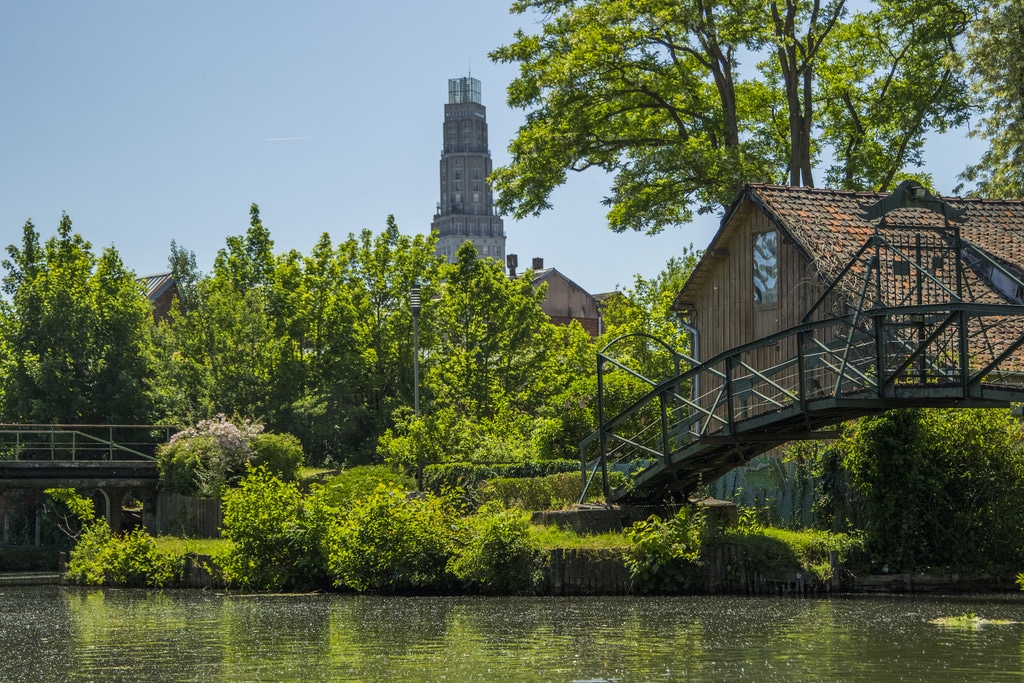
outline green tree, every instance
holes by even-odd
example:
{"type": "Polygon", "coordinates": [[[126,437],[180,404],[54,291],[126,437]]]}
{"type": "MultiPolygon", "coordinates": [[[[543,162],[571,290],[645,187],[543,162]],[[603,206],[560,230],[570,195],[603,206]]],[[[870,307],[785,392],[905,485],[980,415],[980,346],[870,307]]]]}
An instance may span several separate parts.
{"type": "Polygon", "coordinates": [[[980,108],[984,113],[978,125],[971,130],[970,136],[982,139],[990,145],[977,164],[969,166],[961,176],[963,180],[976,184],[972,194],[985,197],[1024,198],[1024,78],[1024,61],[1021,57],[1020,46],[1024,40],[1024,5],[1017,0],[997,0],[986,5],[980,17],[973,23],[969,37],[968,56],[970,60],[972,83],[980,108]]]}
{"type": "Polygon", "coordinates": [[[925,133],[962,122],[968,106],[965,83],[956,67],[956,41],[974,10],[970,0],[944,0],[939,3],[880,1],[850,18],[846,0],[744,0],[726,3],[697,0],[516,0],[512,13],[538,12],[544,20],[539,34],[516,33],[513,42],[490,53],[494,61],[519,64],[520,74],[508,87],[508,105],[527,110],[527,119],[510,145],[512,161],[492,174],[500,209],[518,219],[550,208],[550,193],[566,181],[567,172],[599,168],[612,175],[608,220],[612,230],[642,230],[653,233],[732,203],[742,183],[759,181],[814,185],[813,170],[825,150],[837,161],[826,175],[843,186],[888,189],[904,167],[918,165],[925,133]]]}
{"type": "Polygon", "coordinates": [[[152,374],[152,316],[140,286],[113,248],[106,248],[97,259],[88,242],[72,230],[71,218],[64,214],[57,233],[42,244],[31,220],[24,225],[21,247],[8,246],[3,287],[9,298],[0,302],[2,367],[0,375],[0,413],[8,421],[44,423],[148,423],[151,419],[150,385],[152,374]]]}
{"type": "MultiPolygon", "coordinates": [[[[161,349],[157,383],[166,418],[181,422],[194,423],[220,413],[237,414],[265,419],[277,430],[276,408],[288,401],[280,396],[277,375],[291,369],[286,361],[295,355],[286,331],[286,323],[277,318],[285,307],[278,293],[286,289],[276,285],[277,271],[269,232],[260,219],[258,207],[254,203],[250,211],[250,225],[246,235],[229,237],[225,248],[218,251],[212,275],[197,279],[189,289],[192,302],[186,309],[172,311],[171,320],[159,333],[161,349]]],[[[170,265],[194,278],[189,259],[173,244],[170,265]]]]}
{"type": "MultiPolygon", "coordinates": [[[[819,139],[831,152],[831,162],[825,169],[825,179],[829,186],[857,190],[890,190],[905,178],[907,171],[924,166],[923,148],[927,132],[943,132],[967,123],[970,110],[970,91],[962,56],[956,48],[983,0],[943,0],[939,2],[877,0],[872,11],[858,13],[834,27],[834,48],[817,76],[815,93],[819,139]]],[[[915,171],[915,178],[925,180],[921,172],[915,171]]]]}
{"type": "Polygon", "coordinates": [[[864,498],[863,510],[867,549],[878,565],[888,565],[890,571],[915,571],[930,566],[978,569],[983,565],[993,569],[1018,568],[1022,559],[1024,512],[1024,453],[1021,448],[1021,424],[1006,411],[954,409],[942,410],[904,409],[860,420],[846,439],[844,464],[864,498]]]}
{"type": "Polygon", "coordinates": [[[368,459],[378,437],[391,423],[393,411],[403,405],[412,405],[413,379],[412,317],[410,305],[410,289],[415,282],[420,284],[424,309],[421,315],[421,347],[429,345],[432,301],[440,280],[439,269],[442,259],[434,254],[435,237],[401,235],[393,216],[388,216],[384,230],[376,235],[364,230],[358,236],[352,235],[339,248],[343,276],[353,309],[353,329],[361,360],[358,390],[364,415],[359,441],[363,459],[368,459]]]}
{"type": "Polygon", "coordinates": [[[532,410],[542,403],[550,386],[547,359],[556,354],[557,331],[539,306],[546,294],[546,286],[535,290],[529,270],[522,278],[508,279],[501,264],[491,259],[478,259],[472,244],[466,243],[457,251],[457,261],[444,271],[444,291],[432,315],[437,344],[430,349],[424,381],[436,402],[472,419],[494,415],[506,402],[519,409],[532,410]]]}
{"type": "Polygon", "coordinates": [[[412,400],[412,335],[408,293],[413,282],[422,281],[427,301],[436,287],[439,259],[433,254],[434,238],[402,236],[392,216],[378,236],[367,230],[335,246],[325,233],[307,257],[294,250],[274,256],[271,236],[253,204],[247,234],[228,238],[209,277],[196,274],[193,256],[172,244],[171,267],[193,283],[187,289],[191,303],[172,313],[171,322],[160,327],[159,382],[163,412],[171,419],[191,423],[222,413],[251,416],[265,422],[272,430],[296,434],[313,463],[352,464],[371,460],[378,437],[391,423],[393,410],[412,400]]]}

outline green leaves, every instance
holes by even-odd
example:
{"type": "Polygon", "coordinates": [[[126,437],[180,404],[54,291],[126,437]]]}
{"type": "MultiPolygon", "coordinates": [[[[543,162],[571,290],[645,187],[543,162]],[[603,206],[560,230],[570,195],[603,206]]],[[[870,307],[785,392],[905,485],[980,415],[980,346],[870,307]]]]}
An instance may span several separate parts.
{"type": "Polygon", "coordinates": [[[150,369],[152,360],[151,317],[148,304],[133,274],[124,267],[115,249],[107,248],[97,259],[87,241],[73,231],[70,219],[64,215],[56,234],[41,244],[32,222],[25,223],[21,247],[8,246],[9,260],[4,260],[4,290],[11,298],[0,305],[0,397],[0,412],[6,421],[37,423],[146,423],[151,421],[150,369]]]}
{"type": "Polygon", "coordinates": [[[874,418],[863,418],[847,438],[844,463],[864,497],[864,523],[868,549],[879,564],[888,564],[893,571],[912,571],[926,566],[969,567],[977,570],[980,557],[995,567],[1019,567],[1024,523],[1024,457],[1020,444],[1021,426],[1007,411],[951,409],[947,410],[899,410],[874,418]]]}
{"type": "Polygon", "coordinates": [[[849,15],[845,0],[780,3],[773,0],[710,3],[672,0],[523,0],[512,5],[513,13],[537,12],[545,19],[538,34],[515,33],[512,42],[491,52],[493,61],[518,64],[519,76],[508,86],[508,105],[526,110],[526,120],[510,144],[511,162],[492,174],[499,209],[519,219],[549,209],[551,192],[567,180],[568,173],[598,168],[611,175],[611,193],[607,198],[609,228],[654,233],[731,204],[743,182],[782,182],[811,185],[819,156],[834,159],[825,177],[844,188],[886,189],[903,169],[921,165],[924,134],[964,123],[968,110],[966,84],[959,67],[956,43],[973,11],[973,0],[949,0],[939,3],[877,1],[877,10],[849,15]]]}
{"type": "Polygon", "coordinates": [[[328,505],[321,492],[305,495],[300,492],[296,482],[283,482],[262,466],[251,471],[238,488],[229,490],[224,497],[223,535],[233,543],[231,549],[218,559],[228,581],[243,588],[257,590],[304,589],[317,587],[326,584],[326,538],[337,511],[328,505]]]}
{"type": "Polygon", "coordinates": [[[631,545],[625,561],[630,574],[634,590],[642,593],[657,592],[676,592],[683,589],[692,575],[688,568],[699,561],[705,535],[709,529],[706,511],[687,507],[681,509],[675,516],[666,521],[653,515],[646,520],[637,522],[626,532],[631,545]]]}
{"type": "Polygon", "coordinates": [[[982,112],[982,118],[969,134],[987,142],[989,146],[978,163],[968,167],[960,177],[965,181],[976,184],[972,194],[984,197],[1024,198],[1024,132],[1024,62],[1021,58],[1020,46],[1024,40],[1024,6],[1016,0],[983,3],[983,10],[971,27],[968,44],[971,84],[977,105],[982,112]]]}
{"type": "Polygon", "coordinates": [[[336,585],[362,591],[402,592],[443,588],[447,580],[446,567],[452,554],[453,526],[457,523],[453,510],[441,499],[428,494],[408,498],[401,492],[381,486],[370,496],[364,499],[333,529],[330,541],[330,567],[336,585]]]}

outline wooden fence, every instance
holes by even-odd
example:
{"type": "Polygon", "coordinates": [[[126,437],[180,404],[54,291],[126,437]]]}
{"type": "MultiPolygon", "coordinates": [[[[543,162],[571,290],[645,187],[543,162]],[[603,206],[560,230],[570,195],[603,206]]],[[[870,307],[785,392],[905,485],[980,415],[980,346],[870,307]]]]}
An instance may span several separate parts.
{"type": "Polygon", "coordinates": [[[167,492],[160,492],[157,497],[156,514],[156,533],[195,538],[216,538],[220,536],[220,530],[223,520],[223,512],[220,499],[190,497],[167,492]]]}

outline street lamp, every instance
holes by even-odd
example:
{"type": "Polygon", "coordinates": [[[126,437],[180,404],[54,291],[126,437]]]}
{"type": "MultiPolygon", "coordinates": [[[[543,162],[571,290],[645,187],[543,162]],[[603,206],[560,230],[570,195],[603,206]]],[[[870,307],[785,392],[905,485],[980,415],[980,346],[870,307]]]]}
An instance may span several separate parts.
{"type": "Polygon", "coordinates": [[[418,328],[418,319],[421,308],[421,303],[420,286],[418,282],[414,282],[410,289],[410,303],[413,321],[413,350],[414,356],[413,360],[414,378],[414,412],[417,417],[420,415],[419,400],[419,379],[418,328]]]}
{"type": "MultiPolygon", "coordinates": [[[[418,418],[420,414],[419,397],[419,364],[418,341],[418,319],[421,308],[420,284],[414,281],[410,289],[410,305],[413,322],[413,346],[414,394],[414,414],[418,418]]],[[[417,447],[417,483],[420,491],[423,487],[423,474],[422,455],[417,447]]]]}

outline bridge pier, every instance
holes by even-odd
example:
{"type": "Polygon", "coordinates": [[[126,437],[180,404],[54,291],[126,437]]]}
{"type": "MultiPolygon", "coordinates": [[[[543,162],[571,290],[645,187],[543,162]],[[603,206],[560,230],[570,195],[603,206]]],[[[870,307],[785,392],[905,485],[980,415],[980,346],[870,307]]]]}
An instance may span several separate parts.
{"type": "Polygon", "coordinates": [[[113,534],[118,534],[124,531],[123,517],[122,513],[125,496],[132,491],[136,491],[139,500],[142,504],[142,524],[145,529],[155,529],[156,519],[155,505],[156,501],[155,489],[141,489],[137,487],[115,486],[106,485],[97,487],[93,490],[100,493],[105,503],[103,513],[113,534]]]}

